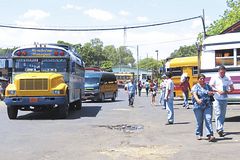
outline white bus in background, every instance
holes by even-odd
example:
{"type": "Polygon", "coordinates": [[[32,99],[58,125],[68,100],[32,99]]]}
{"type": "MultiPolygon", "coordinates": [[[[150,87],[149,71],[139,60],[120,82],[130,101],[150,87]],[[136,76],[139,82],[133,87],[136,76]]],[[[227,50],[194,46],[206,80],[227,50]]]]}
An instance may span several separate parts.
{"type": "Polygon", "coordinates": [[[206,82],[209,82],[212,76],[214,76],[219,73],[218,72],[218,68],[221,64],[225,66],[227,70],[226,75],[231,77],[234,87],[235,90],[228,96],[230,101],[236,102],[240,102],[240,33],[225,33],[227,34],[222,34],[214,36],[207,37],[203,42],[203,47],[201,59],[201,73],[205,74],[206,78],[206,82]]]}

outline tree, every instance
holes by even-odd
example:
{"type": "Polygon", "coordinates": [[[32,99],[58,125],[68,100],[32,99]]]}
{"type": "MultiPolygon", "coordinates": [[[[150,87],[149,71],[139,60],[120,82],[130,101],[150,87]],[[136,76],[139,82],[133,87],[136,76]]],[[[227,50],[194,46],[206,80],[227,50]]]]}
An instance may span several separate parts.
{"type": "Polygon", "coordinates": [[[171,53],[170,58],[184,57],[191,56],[197,56],[197,49],[195,45],[195,44],[188,46],[184,45],[186,46],[182,46],[178,49],[171,53]]]}
{"type": "Polygon", "coordinates": [[[132,54],[131,50],[128,49],[124,46],[122,46],[118,48],[117,51],[117,52],[119,63],[121,63],[121,65],[127,65],[131,64],[131,66],[134,66],[135,62],[135,60],[132,54]]]}
{"type": "Polygon", "coordinates": [[[139,68],[145,69],[147,70],[151,70],[153,72],[153,76],[155,77],[159,77],[160,72],[158,71],[160,71],[160,67],[162,67],[163,63],[162,61],[158,61],[152,58],[146,58],[139,61],[139,68]]]}
{"type": "Polygon", "coordinates": [[[105,55],[103,53],[103,42],[98,38],[93,39],[91,41],[92,49],[94,56],[94,58],[93,56],[95,62],[94,64],[99,67],[100,67],[102,62],[106,59],[105,55]]]}
{"type": "Polygon", "coordinates": [[[207,35],[215,35],[219,34],[226,29],[232,25],[240,20],[240,0],[227,0],[227,6],[230,8],[225,10],[223,15],[220,19],[216,20],[211,24],[207,30],[207,35]]]}
{"type": "Polygon", "coordinates": [[[111,69],[112,67],[113,66],[115,66],[119,64],[119,57],[117,53],[117,49],[112,45],[108,45],[110,46],[105,46],[103,50],[103,54],[105,55],[107,61],[111,61],[111,65],[112,63],[111,69]]]}
{"type": "Polygon", "coordinates": [[[0,56],[6,56],[6,57],[14,51],[17,47],[13,47],[15,48],[11,48],[1,49],[0,47],[0,56]]]}
{"type": "Polygon", "coordinates": [[[82,48],[81,53],[83,59],[85,63],[86,67],[95,66],[95,57],[93,48],[90,42],[86,43],[85,43],[82,48]]]}

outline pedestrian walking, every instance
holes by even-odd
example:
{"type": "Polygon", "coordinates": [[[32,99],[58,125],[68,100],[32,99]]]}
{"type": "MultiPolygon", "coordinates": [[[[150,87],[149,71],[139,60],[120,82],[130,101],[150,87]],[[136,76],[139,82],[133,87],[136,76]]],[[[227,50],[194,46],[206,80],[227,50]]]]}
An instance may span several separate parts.
{"type": "Polygon", "coordinates": [[[141,96],[141,91],[143,87],[143,85],[141,81],[139,79],[138,84],[138,92],[139,94],[137,95],[141,96]]]}
{"type": "Polygon", "coordinates": [[[131,79],[129,83],[127,85],[128,96],[129,106],[133,107],[134,101],[136,90],[136,84],[135,84],[133,79],[131,79]]]}
{"type": "Polygon", "coordinates": [[[226,70],[225,66],[221,65],[218,69],[218,75],[214,77],[212,77],[209,83],[213,88],[216,92],[214,96],[215,101],[213,103],[214,108],[215,112],[215,116],[216,130],[220,137],[224,137],[224,124],[226,112],[227,105],[228,93],[232,92],[234,90],[233,83],[230,77],[226,76],[226,70]]]}
{"type": "Polygon", "coordinates": [[[174,93],[174,84],[171,78],[172,77],[172,73],[170,72],[166,72],[167,81],[165,82],[167,82],[166,85],[166,93],[165,95],[166,107],[168,115],[167,116],[168,121],[167,124],[173,124],[174,122],[174,109],[173,105],[174,95],[173,91],[174,93]]]}
{"type": "Polygon", "coordinates": [[[155,81],[151,83],[150,87],[151,95],[151,103],[152,105],[156,105],[156,98],[158,87],[157,80],[155,80],[155,81]]]}
{"type": "Polygon", "coordinates": [[[185,76],[187,77],[184,77],[180,84],[183,96],[183,107],[187,109],[189,109],[189,105],[188,101],[189,95],[189,91],[191,91],[190,85],[189,82],[190,77],[189,76],[185,76]]]}
{"type": "Polygon", "coordinates": [[[164,110],[165,108],[166,110],[166,102],[164,98],[165,98],[166,88],[166,83],[167,81],[165,73],[163,76],[162,74],[162,82],[160,84],[160,104],[164,110]]]}
{"type": "Polygon", "coordinates": [[[146,80],[145,85],[146,95],[148,96],[149,95],[149,91],[150,85],[148,81],[149,80],[146,80]]]}
{"type": "Polygon", "coordinates": [[[193,101],[193,110],[195,117],[196,121],[196,125],[195,134],[197,138],[197,140],[201,140],[203,135],[203,124],[205,121],[205,125],[206,135],[208,138],[209,142],[213,142],[215,141],[215,137],[213,136],[212,117],[212,103],[210,98],[214,93],[211,86],[205,83],[205,76],[204,74],[200,74],[198,77],[198,83],[196,84],[192,87],[193,101]]]}

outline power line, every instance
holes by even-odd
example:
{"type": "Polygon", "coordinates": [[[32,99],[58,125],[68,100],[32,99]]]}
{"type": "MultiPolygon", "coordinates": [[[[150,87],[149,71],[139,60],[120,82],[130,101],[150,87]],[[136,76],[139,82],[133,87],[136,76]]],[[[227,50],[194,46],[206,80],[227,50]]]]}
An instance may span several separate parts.
{"type": "Polygon", "coordinates": [[[93,28],[91,29],[87,28],[79,29],[75,28],[77,29],[58,28],[49,28],[31,27],[25,27],[9,25],[1,25],[0,23],[0,27],[3,28],[17,29],[32,30],[36,30],[53,31],[68,31],[77,32],[82,31],[80,32],[97,31],[102,31],[119,30],[133,29],[142,28],[151,27],[165,25],[176,23],[178,23],[195,19],[199,18],[203,18],[200,16],[195,16],[197,17],[193,17],[182,19],[177,20],[173,21],[164,22],[160,23],[157,23],[142,25],[131,26],[127,27],[128,26],[123,27],[119,27],[103,28],[93,28]]]}

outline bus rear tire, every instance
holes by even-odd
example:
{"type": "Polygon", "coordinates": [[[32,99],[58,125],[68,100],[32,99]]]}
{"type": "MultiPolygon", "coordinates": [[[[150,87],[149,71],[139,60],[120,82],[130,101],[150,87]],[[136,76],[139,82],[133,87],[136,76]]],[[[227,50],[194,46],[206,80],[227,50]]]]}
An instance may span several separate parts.
{"type": "Polygon", "coordinates": [[[9,119],[16,119],[17,117],[18,112],[18,108],[15,106],[7,106],[7,111],[9,119]]]}
{"type": "Polygon", "coordinates": [[[113,93],[113,96],[111,100],[114,102],[116,101],[116,93],[113,93]]]}
{"type": "Polygon", "coordinates": [[[105,96],[104,93],[101,93],[100,100],[102,102],[106,101],[105,100],[105,96]]]}

